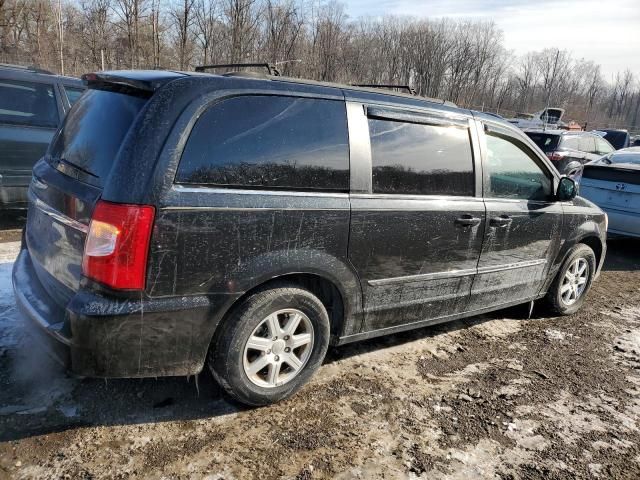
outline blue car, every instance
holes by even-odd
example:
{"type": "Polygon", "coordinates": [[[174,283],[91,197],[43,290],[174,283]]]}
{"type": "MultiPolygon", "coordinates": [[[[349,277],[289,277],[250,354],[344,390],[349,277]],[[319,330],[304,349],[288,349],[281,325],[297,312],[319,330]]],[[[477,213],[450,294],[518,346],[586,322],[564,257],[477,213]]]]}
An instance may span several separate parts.
{"type": "Polygon", "coordinates": [[[640,147],[632,147],[616,151],[585,165],[580,186],[580,195],[592,201],[605,211],[609,217],[608,234],[629,237],[640,237],[640,147]]]}

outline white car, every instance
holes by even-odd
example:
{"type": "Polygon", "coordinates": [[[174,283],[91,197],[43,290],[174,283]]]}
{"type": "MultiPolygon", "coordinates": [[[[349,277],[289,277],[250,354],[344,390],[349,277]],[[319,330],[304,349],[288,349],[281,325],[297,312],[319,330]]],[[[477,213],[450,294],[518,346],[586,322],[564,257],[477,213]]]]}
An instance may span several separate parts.
{"type": "Polygon", "coordinates": [[[515,118],[507,119],[510,123],[522,129],[532,129],[546,127],[546,126],[555,127],[564,125],[561,121],[562,117],[564,114],[564,109],[558,108],[553,108],[549,107],[533,114],[518,114],[515,118]]]}
{"type": "Polygon", "coordinates": [[[609,220],[608,227],[608,234],[632,237],[640,237],[640,147],[632,147],[613,152],[597,160],[590,162],[585,165],[580,184],[580,195],[590,200],[604,210],[608,215],[609,220]]]}

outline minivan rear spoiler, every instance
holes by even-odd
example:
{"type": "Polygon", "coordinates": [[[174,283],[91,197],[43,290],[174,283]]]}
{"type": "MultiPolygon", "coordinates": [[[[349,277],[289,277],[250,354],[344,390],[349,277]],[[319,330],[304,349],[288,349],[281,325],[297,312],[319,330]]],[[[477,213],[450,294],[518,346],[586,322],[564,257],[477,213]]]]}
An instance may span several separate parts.
{"type": "Polygon", "coordinates": [[[158,88],[172,80],[185,76],[185,74],[171,71],[149,71],[127,71],[109,72],[109,71],[89,73],[82,75],[82,80],[88,88],[113,91],[119,93],[127,94],[146,97],[150,97],[158,88]]]}

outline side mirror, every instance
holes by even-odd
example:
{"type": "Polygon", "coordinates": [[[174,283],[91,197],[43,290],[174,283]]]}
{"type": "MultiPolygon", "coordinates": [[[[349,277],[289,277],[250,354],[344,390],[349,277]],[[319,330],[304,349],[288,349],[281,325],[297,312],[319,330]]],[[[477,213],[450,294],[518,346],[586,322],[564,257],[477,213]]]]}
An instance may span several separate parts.
{"type": "Polygon", "coordinates": [[[578,192],[578,188],[576,182],[572,178],[568,177],[562,177],[560,180],[557,192],[557,198],[561,201],[569,201],[576,197],[578,192]]]}

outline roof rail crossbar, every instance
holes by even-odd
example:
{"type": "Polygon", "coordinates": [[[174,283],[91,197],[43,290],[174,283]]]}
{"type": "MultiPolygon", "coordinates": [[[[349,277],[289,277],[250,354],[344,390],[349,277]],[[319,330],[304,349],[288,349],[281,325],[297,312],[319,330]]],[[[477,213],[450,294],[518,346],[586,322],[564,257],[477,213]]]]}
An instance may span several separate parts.
{"type": "Polygon", "coordinates": [[[204,72],[207,70],[219,68],[228,68],[257,67],[261,67],[266,69],[269,75],[276,76],[280,76],[280,73],[276,66],[268,63],[231,63],[229,64],[220,64],[204,65],[196,66],[195,69],[196,72],[204,72]]]}
{"type": "Polygon", "coordinates": [[[416,95],[416,90],[408,85],[388,84],[353,84],[353,86],[367,88],[374,88],[404,90],[412,95],[416,95]]]}

